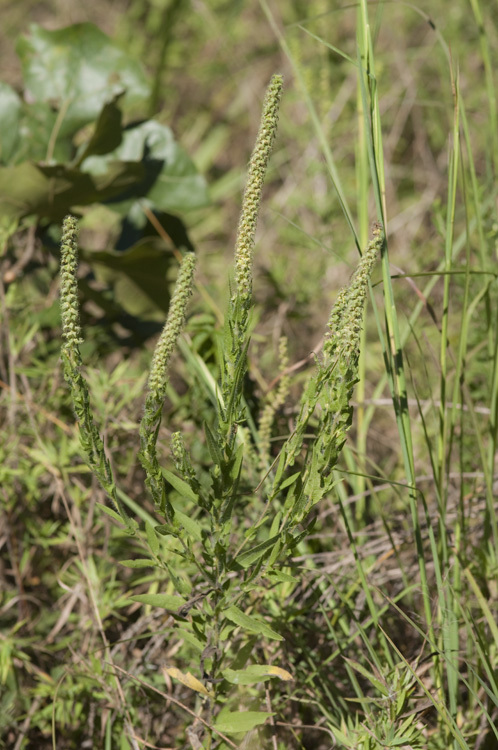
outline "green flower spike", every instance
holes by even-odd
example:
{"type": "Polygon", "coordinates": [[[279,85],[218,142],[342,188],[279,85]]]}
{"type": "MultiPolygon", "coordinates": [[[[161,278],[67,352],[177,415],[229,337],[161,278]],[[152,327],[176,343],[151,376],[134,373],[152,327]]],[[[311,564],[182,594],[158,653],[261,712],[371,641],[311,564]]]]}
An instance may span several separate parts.
{"type": "Polygon", "coordinates": [[[255,145],[249,165],[248,176],[238,228],[235,250],[235,278],[237,287],[233,302],[238,298],[243,309],[250,305],[252,294],[252,273],[253,251],[258,214],[266,171],[273,146],[278,120],[278,111],[283,83],[282,75],[273,75],[266,93],[260,126],[255,145]]]}
{"type": "Polygon", "coordinates": [[[156,506],[164,512],[166,504],[163,479],[157,458],[156,445],[168,380],[168,367],[184,322],[187,304],[192,291],[195,266],[195,255],[189,252],[184,258],[179,273],[166,322],[154,352],[148,384],[144,414],[140,427],[140,441],[141,447],[139,456],[146,475],[146,482],[156,506]]]}
{"type": "Polygon", "coordinates": [[[128,515],[118,496],[111,465],[105,453],[103,441],[92,416],[88,386],[80,370],[82,362],[79,346],[82,342],[79,318],[78,288],[76,275],[78,262],[77,258],[78,252],[77,239],[78,231],[77,220],[71,216],[64,218],[61,246],[61,312],[63,343],[61,352],[64,376],[70,387],[74,409],[79,426],[81,444],[85,454],[87,463],[112,501],[131,535],[135,532],[136,524],[128,515]]]}
{"type": "Polygon", "coordinates": [[[349,285],[341,290],[331,313],[328,323],[329,332],[323,349],[325,361],[340,352],[342,356],[347,358],[359,354],[360,335],[362,324],[364,307],[369,281],[373,267],[381,250],[384,240],[384,232],[381,224],[376,224],[373,232],[373,236],[364,253],[349,285]]]}
{"type": "Polygon", "coordinates": [[[360,339],[365,301],[371,272],[384,242],[384,232],[381,225],[376,225],[372,237],[349,284],[340,291],[331,312],[328,323],[329,330],[323,348],[323,357],[316,374],[311,378],[303,395],[300,412],[293,435],[289,438],[286,447],[288,465],[292,465],[302,446],[305,433],[311,418],[320,403],[321,411],[314,452],[317,457],[316,471],[326,475],[336,463],[352,420],[351,400],[354,386],[357,382],[360,339]]]}
{"type": "Polygon", "coordinates": [[[276,132],[278,117],[278,110],[283,82],[282,75],[273,75],[266,93],[260,125],[250,162],[238,228],[235,249],[235,290],[231,297],[228,314],[225,320],[225,338],[224,342],[225,360],[222,376],[222,404],[220,404],[220,428],[228,445],[233,446],[236,428],[244,421],[244,410],[241,406],[242,385],[247,365],[246,358],[248,343],[248,330],[249,314],[252,302],[253,252],[259,208],[265,176],[276,132]]]}
{"type": "Polygon", "coordinates": [[[331,313],[328,324],[329,332],[323,350],[324,357],[321,369],[324,385],[320,400],[322,411],[318,432],[319,436],[314,450],[321,455],[321,474],[326,474],[336,463],[352,421],[353,410],[351,404],[353,390],[358,378],[358,365],[364,309],[370,276],[384,241],[383,227],[377,224],[373,232],[373,236],[364,253],[348,287],[341,291],[331,313]]]}
{"type": "Polygon", "coordinates": [[[64,340],[62,352],[70,359],[74,366],[80,366],[81,360],[79,346],[82,342],[79,318],[78,288],[76,275],[78,263],[78,248],[77,243],[78,231],[77,220],[72,216],[68,216],[64,219],[61,246],[61,288],[60,292],[62,325],[62,335],[64,340]]]}

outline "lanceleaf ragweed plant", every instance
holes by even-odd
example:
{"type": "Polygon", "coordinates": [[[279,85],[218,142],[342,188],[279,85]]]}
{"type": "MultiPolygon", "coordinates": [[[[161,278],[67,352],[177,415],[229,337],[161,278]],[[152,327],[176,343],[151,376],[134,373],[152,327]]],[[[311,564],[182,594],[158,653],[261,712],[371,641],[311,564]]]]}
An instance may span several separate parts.
{"type": "MultiPolygon", "coordinates": [[[[146,523],[143,531],[123,506],[101,436],[92,416],[89,392],[81,370],[76,273],[77,229],[75,218],[67,217],[64,223],[61,265],[61,301],[64,341],[62,355],[65,378],[69,383],[87,462],[115,507],[106,509],[141,541],[147,556],[123,562],[132,567],[157,566],[168,575],[167,593],[135,595],[134,599],[169,611],[182,638],[199,650],[200,676],[169,667],[167,671],[200,695],[199,713],[204,746],[234,746],[226,734],[243,734],[266,722],[269,712],[243,709],[256,707],[241,696],[241,686],[254,685],[272,678],[293,679],[286,670],[250,659],[263,653],[262,643],[283,638],[265,619],[265,603],[269,587],[295,585],[296,579],[289,574],[292,552],[312,527],[307,521],[311,509],[334,487],[333,473],[352,420],[351,396],[357,378],[361,324],[370,275],[384,240],[381,225],[375,227],[372,238],[348,287],[341,291],[331,313],[323,354],[304,391],[294,429],[272,463],[269,458],[268,443],[275,403],[264,410],[256,441],[245,426],[249,416],[244,394],[251,320],[254,240],[263,184],[276,130],[282,78],[275,75],[268,88],[260,128],[250,163],[235,251],[235,273],[220,351],[220,377],[212,421],[203,428],[211,460],[209,483],[201,482],[181,433],[172,435],[171,452],[176,472],[162,467],[157,442],[168,377],[168,365],[182,328],[193,283],[195,257],[188,253],[183,259],[164,330],[154,352],[140,433],[140,458],[158,523],[146,523]],[[315,438],[308,437],[312,418],[315,438]]],[[[283,400],[288,385],[283,382],[276,400],[283,400]]],[[[288,356],[282,343],[281,362],[288,356]]]]}

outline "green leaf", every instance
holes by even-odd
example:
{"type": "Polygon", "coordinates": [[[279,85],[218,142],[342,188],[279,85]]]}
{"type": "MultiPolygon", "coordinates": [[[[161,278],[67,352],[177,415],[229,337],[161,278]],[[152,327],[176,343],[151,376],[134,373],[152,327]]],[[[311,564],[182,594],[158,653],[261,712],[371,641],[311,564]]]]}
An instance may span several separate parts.
{"type": "Polygon", "coordinates": [[[175,612],[185,604],[185,600],[179,596],[164,594],[144,594],[140,595],[136,595],[131,597],[132,600],[155,607],[165,609],[169,611],[175,612]]]}
{"type": "Polygon", "coordinates": [[[279,529],[282,518],[282,511],[278,511],[273,519],[269,534],[269,538],[273,537],[278,534],[279,529]]]}
{"type": "Polygon", "coordinates": [[[222,732],[232,734],[245,733],[262,724],[273,714],[268,712],[258,712],[252,711],[234,712],[222,710],[217,718],[214,724],[215,729],[222,732]]]}
{"type": "Polygon", "coordinates": [[[98,280],[113,287],[115,301],[129,314],[141,317],[154,317],[159,310],[168,312],[170,297],[167,275],[171,262],[171,257],[165,250],[161,240],[145,239],[123,252],[113,250],[93,252],[80,249],[80,257],[91,265],[98,280]]]}
{"type": "Polygon", "coordinates": [[[104,105],[125,91],[125,101],[129,106],[144,102],[149,98],[150,90],[142,67],[111,41],[107,35],[89,22],[54,31],[48,31],[37,25],[31,26],[30,35],[21,37],[18,42],[17,49],[21,62],[25,85],[31,99],[49,103],[63,114],[59,135],[73,133],[84,125],[97,119],[104,105]]]}
{"type": "MultiPolygon", "coordinates": [[[[17,231],[19,224],[18,218],[0,215],[0,257],[4,255],[7,250],[8,245],[8,241],[13,234],[17,231]]],[[[60,324],[60,314],[58,309],[57,311],[58,317],[56,322],[53,324],[51,323],[50,327],[60,324]]],[[[38,317],[39,325],[43,326],[42,315],[42,311],[39,312],[38,317]]],[[[54,302],[53,304],[59,306],[58,302],[54,302]]]]}
{"type": "Polygon", "coordinates": [[[19,142],[19,125],[21,110],[21,100],[18,95],[12,87],[5,83],[0,82],[0,161],[5,164],[9,162],[16,149],[19,142]]]}
{"type": "Polygon", "coordinates": [[[279,491],[280,491],[293,484],[298,478],[301,474],[303,472],[299,471],[292,475],[282,482],[279,486],[279,491]]]}
{"type": "Polygon", "coordinates": [[[262,557],[268,550],[272,548],[278,543],[280,537],[278,534],[257,545],[250,550],[241,554],[236,558],[235,562],[246,568],[248,567],[262,557]]]}
{"type": "Polygon", "coordinates": [[[142,163],[144,171],[143,179],[136,189],[129,193],[124,193],[114,200],[119,204],[112,207],[127,214],[138,196],[145,196],[153,207],[162,211],[181,212],[199,208],[208,204],[209,200],[206,183],[185,151],[175,140],[171,129],[153,120],[149,120],[124,130],[121,145],[112,152],[102,156],[91,156],[82,163],[82,170],[95,175],[105,173],[111,161],[142,163]]]}
{"type": "Polygon", "coordinates": [[[358,662],[345,656],[346,660],[350,666],[364,677],[384,696],[388,696],[388,688],[368,670],[362,665],[358,662]]]}
{"type": "Polygon", "coordinates": [[[158,555],[160,550],[159,543],[155,530],[149,522],[145,523],[146,534],[147,540],[149,547],[154,555],[158,555]]]}
{"type": "Polygon", "coordinates": [[[171,472],[165,469],[161,469],[162,473],[164,477],[182,497],[185,497],[197,503],[199,499],[197,495],[193,491],[186,481],[182,479],[171,472]]]}
{"type": "Polygon", "coordinates": [[[44,166],[25,162],[16,166],[8,167],[0,167],[0,214],[20,218],[27,215],[34,214],[47,217],[54,221],[61,221],[73,205],[88,205],[95,202],[102,202],[122,191],[124,187],[135,184],[140,177],[141,167],[137,164],[112,164],[105,175],[95,176],[84,174],[77,169],[60,165],[44,166]]]}
{"type": "Polygon", "coordinates": [[[232,605],[225,610],[224,613],[225,617],[249,632],[255,633],[263,635],[272,640],[284,640],[282,636],[281,636],[273,630],[265,623],[253,617],[247,615],[234,605],[232,605]]]}
{"type": "Polygon", "coordinates": [[[96,505],[99,509],[109,516],[122,525],[124,524],[123,518],[115,511],[111,508],[107,506],[97,502],[96,505]]]}
{"type": "Polygon", "coordinates": [[[104,155],[114,150],[120,145],[122,138],[122,113],[117,103],[123,94],[119,94],[110,102],[106,103],[100,113],[92,136],[78,159],[78,165],[86,158],[92,155],[104,155]]]}
{"type": "Polygon", "coordinates": [[[169,524],[164,524],[160,525],[155,525],[155,531],[163,536],[172,536],[177,537],[178,535],[177,531],[173,525],[169,524]]]}
{"type": "Polygon", "coordinates": [[[139,558],[137,559],[133,559],[121,560],[120,564],[126,567],[133,568],[142,568],[155,567],[154,561],[150,559],[145,559],[139,558]]]}
{"type": "Polygon", "coordinates": [[[181,525],[187,532],[192,538],[198,541],[202,541],[202,529],[200,525],[192,518],[186,514],[180,511],[175,507],[175,520],[178,520],[181,525]]]}
{"type": "Polygon", "coordinates": [[[282,583],[299,583],[298,579],[282,571],[276,570],[271,570],[266,574],[270,579],[274,579],[282,583]]]}
{"type": "Polygon", "coordinates": [[[279,535],[278,539],[273,547],[266,563],[270,568],[272,567],[278,558],[282,547],[282,535],[279,535]]]}
{"type": "Polygon", "coordinates": [[[275,475],[273,487],[277,490],[279,490],[279,483],[284,471],[286,463],[286,452],[282,449],[279,459],[275,475]]]}
{"type": "Polygon", "coordinates": [[[205,647],[205,643],[203,644],[194,634],[189,631],[179,628],[176,632],[178,636],[183,639],[201,653],[205,647]]]}
{"type": "Polygon", "coordinates": [[[207,447],[210,454],[211,459],[215,465],[221,466],[223,462],[223,459],[217,442],[215,437],[212,432],[207,422],[204,422],[204,430],[206,438],[207,447]]]}
{"type": "Polygon", "coordinates": [[[16,151],[11,160],[11,164],[18,164],[25,161],[44,162],[50,157],[51,162],[58,163],[69,163],[73,157],[74,147],[70,136],[60,137],[60,133],[54,143],[53,135],[57,130],[57,111],[52,108],[48,102],[23,102],[22,114],[20,125],[20,139],[16,151]]]}
{"type": "Polygon", "coordinates": [[[238,481],[240,477],[241,469],[244,453],[244,444],[242,443],[237,449],[230,471],[229,475],[232,480],[234,484],[234,490],[235,492],[238,485],[238,481]]]}

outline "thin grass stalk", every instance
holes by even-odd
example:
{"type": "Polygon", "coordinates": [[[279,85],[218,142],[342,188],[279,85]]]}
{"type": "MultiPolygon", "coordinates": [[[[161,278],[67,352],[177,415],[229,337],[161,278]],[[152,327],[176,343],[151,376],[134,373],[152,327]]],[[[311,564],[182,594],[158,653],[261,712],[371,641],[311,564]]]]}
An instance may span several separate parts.
{"type": "Polygon", "coordinates": [[[321,124],[319,116],[308,89],[306,82],[299,65],[296,61],[288,44],[278,25],[272,12],[266,0],[259,0],[260,4],[277,39],[291,66],[306,104],[316,136],[325,158],[332,185],[337,195],[338,200],[354,239],[357,249],[361,253],[361,247],[355,227],[352,215],[335,163],[328,139],[321,124]]]}
{"type": "MultiPolygon", "coordinates": [[[[366,121],[360,87],[359,83],[357,89],[358,135],[355,160],[357,185],[357,211],[358,215],[360,246],[364,247],[367,241],[369,229],[368,207],[369,187],[370,178],[369,173],[367,138],[365,130],[366,121]]],[[[368,429],[368,423],[366,419],[364,402],[366,393],[366,329],[363,325],[360,352],[357,392],[358,406],[356,410],[356,442],[360,472],[367,472],[365,463],[368,429]]],[[[364,525],[366,505],[366,501],[362,498],[356,505],[355,516],[357,524],[364,525]]],[[[356,494],[363,494],[366,485],[364,477],[359,476],[355,484],[356,494]]]]}
{"type": "Polygon", "coordinates": [[[436,576],[440,601],[438,607],[442,633],[442,644],[445,657],[445,665],[450,714],[456,719],[458,680],[457,656],[458,652],[458,629],[455,633],[455,616],[451,593],[446,576],[449,563],[449,554],[446,530],[447,488],[447,476],[451,459],[448,442],[449,422],[446,406],[448,381],[448,364],[449,344],[448,340],[450,308],[450,288],[452,264],[452,252],[458,180],[460,143],[458,80],[454,84],[455,106],[452,140],[449,166],[445,252],[445,262],[443,284],[443,311],[441,321],[440,371],[439,420],[439,431],[437,445],[437,466],[436,483],[438,495],[439,518],[439,538],[438,551],[441,555],[439,565],[436,569],[440,568],[441,574],[436,576]]]}
{"type": "Polygon", "coordinates": [[[495,178],[498,172],[498,121],[497,102],[494,78],[494,69],[488,37],[486,33],[486,25],[480,7],[479,0],[470,0],[470,4],[473,12],[479,37],[479,42],[481,50],[481,55],[484,67],[487,96],[487,101],[489,105],[489,124],[488,133],[490,137],[494,172],[495,178]]]}
{"type": "MultiPolygon", "coordinates": [[[[494,507],[493,481],[495,472],[498,441],[498,306],[493,314],[490,296],[486,291],[485,304],[487,328],[487,346],[489,359],[492,364],[491,371],[488,381],[488,390],[491,395],[490,401],[489,438],[487,448],[487,460],[483,469],[485,473],[488,524],[492,538],[494,549],[498,549],[498,524],[494,507]]],[[[488,259],[482,216],[485,206],[481,203],[473,155],[471,138],[463,100],[460,100],[460,110],[463,132],[468,158],[475,218],[473,223],[477,228],[479,239],[479,252],[482,269],[485,270],[492,265],[494,259],[488,259]]],[[[472,228],[472,223],[468,230],[469,235],[472,228]]]]}
{"type": "MultiPolygon", "coordinates": [[[[385,304],[384,308],[385,338],[381,327],[378,326],[385,359],[388,364],[387,375],[393,400],[409,490],[409,498],[412,520],[416,541],[425,613],[429,628],[432,620],[431,605],[428,587],[421,532],[417,510],[417,499],[410,417],[408,409],[407,389],[395,301],[392,286],[387,241],[381,256],[381,263],[385,304]],[[387,342],[392,342],[388,347],[387,342]]],[[[359,27],[363,29],[364,49],[359,51],[359,57],[366,61],[366,72],[360,71],[360,79],[363,108],[365,113],[367,141],[374,194],[379,215],[384,216],[384,202],[385,188],[380,180],[384,181],[382,161],[382,135],[380,119],[378,113],[378,104],[371,101],[377,98],[377,91],[369,87],[370,107],[365,82],[366,77],[369,85],[374,76],[374,61],[373,50],[369,50],[368,12],[365,0],[361,0],[359,27]]]]}

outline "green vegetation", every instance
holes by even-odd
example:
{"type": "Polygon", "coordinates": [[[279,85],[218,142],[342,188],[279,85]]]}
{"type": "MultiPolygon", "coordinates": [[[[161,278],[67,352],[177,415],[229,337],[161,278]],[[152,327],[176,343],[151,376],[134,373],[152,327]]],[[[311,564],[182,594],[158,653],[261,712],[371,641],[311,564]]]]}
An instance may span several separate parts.
{"type": "Polygon", "coordinates": [[[19,76],[0,86],[0,310],[0,421],[0,748],[73,748],[314,749],[454,748],[490,750],[498,745],[498,530],[496,501],[498,420],[497,117],[494,79],[498,14],[479,0],[433,3],[430,17],[413,5],[382,3],[330,9],[323,1],[183,4],[174,0],[129,0],[113,27],[79,24],[53,31],[18,27],[19,76]]]}

